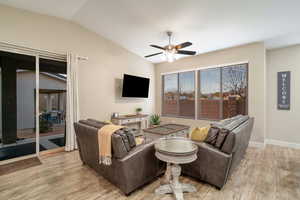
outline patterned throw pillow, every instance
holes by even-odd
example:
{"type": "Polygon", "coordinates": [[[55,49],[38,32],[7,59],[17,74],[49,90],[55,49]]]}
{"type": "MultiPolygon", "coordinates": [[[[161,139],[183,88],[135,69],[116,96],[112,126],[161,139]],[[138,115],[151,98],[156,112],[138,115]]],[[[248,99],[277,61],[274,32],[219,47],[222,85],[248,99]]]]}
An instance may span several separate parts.
{"type": "Polygon", "coordinates": [[[210,127],[211,126],[208,126],[200,128],[197,127],[192,131],[191,136],[191,140],[201,142],[203,142],[206,138],[208,134],[210,127]]]}
{"type": "Polygon", "coordinates": [[[217,140],[218,134],[220,130],[218,127],[211,127],[209,130],[208,134],[204,142],[205,142],[214,146],[215,146],[217,140]]]}

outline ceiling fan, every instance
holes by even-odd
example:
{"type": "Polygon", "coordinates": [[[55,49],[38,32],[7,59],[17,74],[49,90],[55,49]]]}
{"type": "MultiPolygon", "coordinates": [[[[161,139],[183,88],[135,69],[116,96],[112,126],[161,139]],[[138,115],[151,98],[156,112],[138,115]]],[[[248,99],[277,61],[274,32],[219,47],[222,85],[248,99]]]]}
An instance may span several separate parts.
{"type": "Polygon", "coordinates": [[[146,58],[158,55],[163,54],[165,55],[168,62],[173,62],[175,59],[175,54],[190,55],[195,55],[196,53],[196,51],[179,50],[185,48],[192,45],[192,43],[190,42],[185,42],[177,45],[173,45],[171,44],[171,40],[172,32],[168,31],[167,30],[167,34],[169,38],[169,43],[167,46],[163,47],[156,45],[150,45],[150,46],[164,51],[162,52],[161,52],[145,56],[145,58],[146,58]]]}

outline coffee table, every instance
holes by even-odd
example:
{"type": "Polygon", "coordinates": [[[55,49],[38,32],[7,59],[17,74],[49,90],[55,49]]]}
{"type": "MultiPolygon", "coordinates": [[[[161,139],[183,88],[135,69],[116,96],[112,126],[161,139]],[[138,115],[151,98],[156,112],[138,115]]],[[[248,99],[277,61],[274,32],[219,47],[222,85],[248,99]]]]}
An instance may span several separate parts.
{"type": "Polygon", "coordinates": [[[176,199],[177,200],[183,200],[183,192],[196,192],[196,188],[189,184],[183,184],[179,182],[179,177],[181,173],[181,169],[180,164],[186,164],[194,161],[197,159],[197,155],[198,147],[190,140],[186,138],[180,137],[172,137],[168,138],[160,138],[155,144],[156,153],[155,154],[157,158],[167,163],[167,170],[165,175],[167,178],[169,183],[162,185],[154,191],[157,194],[162,194],[173,193],[176,199]]]}
{"type": "Polygon", "coordinates": [[[148,138],[150,138],[154,140],[164,137],[175,137],[173,136],[180,137],[188,137],[189,129],[190,127],[185,125],[177,124],[163,124],[165,125],[161,125],[145,129],[143,129],[143,134],[148,138]]]}

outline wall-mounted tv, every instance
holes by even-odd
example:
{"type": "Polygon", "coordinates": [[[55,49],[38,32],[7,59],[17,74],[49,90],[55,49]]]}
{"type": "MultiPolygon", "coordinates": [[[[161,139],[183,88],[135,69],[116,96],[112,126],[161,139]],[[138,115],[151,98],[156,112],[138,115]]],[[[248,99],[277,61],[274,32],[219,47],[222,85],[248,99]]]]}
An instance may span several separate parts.
{"type": "Polygon", "coordinates": [[[148,78],[141,77],[124,74],[123,81],[122,97],[141,98],[148,98],[149,88],[150,79],[148,78]]]}

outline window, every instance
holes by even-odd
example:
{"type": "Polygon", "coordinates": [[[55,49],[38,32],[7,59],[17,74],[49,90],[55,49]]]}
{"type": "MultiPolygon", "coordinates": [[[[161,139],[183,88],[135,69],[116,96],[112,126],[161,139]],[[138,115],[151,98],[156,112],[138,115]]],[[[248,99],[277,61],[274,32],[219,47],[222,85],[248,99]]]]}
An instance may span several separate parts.
{"type": "Polygon", "coordinates": [[[180,117],[210,120],[219,120],[235,116],[239,114],[247,115],[248,111],[247,103],[248,105],[248,64],[240,64],[236,65],[228,66],[178,73],[163,75],[163,97],[162,114],[166,116],[180,117]],[[197,101],[195,101],[195,84],[197,89],[198,93],[197,101]],[[197,73],[198,80],[196,85],[195,82],[195,73],[197,73]],[[198,108],[197,113],[197,118],[195,115],[196,111],[196,107],[198,108]]]}
{"type": "Polygon", "coordinates": [[[169,74],[163,76],[163,104],[162,111],[163,115],[169,116],[182,117],[191,118],[195,118],[195,71],[187,72],[169,74]]]}
{"type": "Polygon", "coordinates": [[[164,90],[163,109],[163,115],[172,115],[177,116],[179,112],[178,93],[178,74],[168,74],[163,77],[164,83],[164,90]]]}
{"type": "Polygon", "coordinates": [[[223,113],[222,117],[223,119],[235,116],[239,114],[247,115],[247,108],[247,65],[243,64],[243,65],[230,66],[222,68],[222,89],[223,89],[222,93],[223,113]]]}
{"type": "Polygon", "coordinates": [[[205,119],[214,119],[212,120],[220,119],[221,107],[221,74],[221,69],[219,68],[215,68],[211,69],[201,70],[199,72],[199,89],[200,87],[199,96],[199,101],[198,105],[199,109],[198,118],[205,119]]]}
{"type": "Polygon", "coordinates": [[[182,72],[184,73],[179,73],[179,116],[183,117],[194,118],[195,116],[195,72],[182,72]]]}

